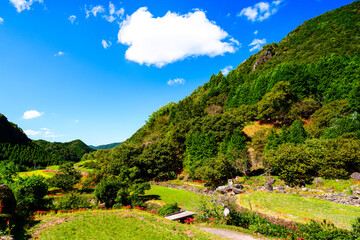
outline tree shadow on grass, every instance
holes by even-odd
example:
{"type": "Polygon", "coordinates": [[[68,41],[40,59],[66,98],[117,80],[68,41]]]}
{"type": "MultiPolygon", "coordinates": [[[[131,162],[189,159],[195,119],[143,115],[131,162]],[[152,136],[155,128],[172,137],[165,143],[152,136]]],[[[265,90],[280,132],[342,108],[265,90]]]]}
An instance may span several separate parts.
{"type": "Polygon", "coordinates": [[[140,197],[144,202],[150,200],[161,200],[161,197],[158,195],[142,195],[144,196],[140,196],[140,197]]]}

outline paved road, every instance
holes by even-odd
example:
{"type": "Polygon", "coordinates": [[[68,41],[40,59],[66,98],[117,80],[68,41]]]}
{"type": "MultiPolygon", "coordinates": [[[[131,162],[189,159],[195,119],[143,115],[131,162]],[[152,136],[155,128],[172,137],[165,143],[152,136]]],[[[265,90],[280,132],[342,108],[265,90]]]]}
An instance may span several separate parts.
{"type": "Polygon", "coordinates": [[[201,227],[200,229],[213,234],[224,238],[242,240],[259,240],[259,238],[255,238],[252,236],[241,233],[223,229],[211,228],[201,227]]]}

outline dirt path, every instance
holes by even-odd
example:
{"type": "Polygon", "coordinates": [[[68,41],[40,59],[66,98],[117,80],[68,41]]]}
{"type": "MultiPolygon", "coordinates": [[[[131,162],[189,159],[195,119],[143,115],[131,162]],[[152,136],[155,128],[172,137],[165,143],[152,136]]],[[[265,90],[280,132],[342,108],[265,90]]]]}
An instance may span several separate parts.
{"type": "Polygon", "coordinates": [[[252,236],[237,232],[232,231],[230,230],[220,229],[214,228],[200,227],[200,229],[210,233],[224,238],[242,240],[258,240],[261,238],[256,238],[252,236]]]}

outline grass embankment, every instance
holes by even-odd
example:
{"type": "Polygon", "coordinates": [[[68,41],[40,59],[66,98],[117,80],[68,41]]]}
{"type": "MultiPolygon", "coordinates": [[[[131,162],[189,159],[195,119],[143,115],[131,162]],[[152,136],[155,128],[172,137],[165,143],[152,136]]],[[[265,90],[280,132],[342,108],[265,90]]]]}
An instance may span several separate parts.
{"type": "Polygon", "coordinates": [[[198,201],[202,196],[194,193],[179,189],[167,188],[167,187],[152,185],[150,190],[146,191],[144,197],[151,200],[152,199],[156,199],[153,201],[159,201],[162,203],[166,202],[167,203],[171,203],[176,202],[180,204],[184,206],[180,206],[186,210],[192,211],[196,211],[196,206],[198,201]]]}
{"type": "MultiPolygon", "coordinates": [[[[20,172],[19,175],[21,177],[28,177],[34,175],[39,175],[44,177],[45,178],[50,178],[54,176],[59,169],[59,165],[55,165],[51,166],[47,166],[46,169],[40,170],[30,171],[24,172],[20,172]]],[[[74,164],[74,166],[76,169],[77,170],[85,173],[93,171],[95,169],[92,169],[84,167],[84,164],[87,162],[94,161],[92,160],[87,160],[85,161],[81,161],[74,164]]]]}
{"type": "Polygon", "coordinates": [[[95,239],[99,240],[104,239],[120,239],[124,240],[131,239],[171,239],[175,240],[180,239],[222,239],[202,231],[190,225],[182,224],[142,211],[134,210],[111,210],[103,211],[97,210],[95,211],[83,212],[71,214],[64,214],[48,215],[40,217],[41,223],[33,229],[33,237],[37,237],[44,240],[53,239],[95,239]]]}
{"type": "Polygon", "coordinates": [[[241,194],[238,201],[239,205],[249,209],[255,210],[259,212],[281,218],[304,223],[312,219],[321,221],[325,219],[335,224],[337,227],[350,229],[351,225],[358,216],[360,216],[360,208],[356,207],[337,204],[309,197],[302,197],[295,194],[284,194],[260,192],[253,192],[255,193],[241,194]]]}
{"type": "Polygon", "coordinates": [[[39,175],[44,177],[45,178],[50,178],[52,177],[57,173],[45,170],[34,170],[36,171],[21,172],[20,171],[19,176],[23,178],[28,177],[35,175],[39,175]]]}

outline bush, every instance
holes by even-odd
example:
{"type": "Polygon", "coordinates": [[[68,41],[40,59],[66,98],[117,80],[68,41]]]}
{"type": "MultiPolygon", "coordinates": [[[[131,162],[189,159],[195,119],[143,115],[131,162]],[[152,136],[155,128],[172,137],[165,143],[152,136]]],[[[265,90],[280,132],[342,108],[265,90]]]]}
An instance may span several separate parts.
{"type": "Polygon", "coordinates": [[[181,208],[179,207],[177,202],[173,203],[168,203],[166,204],[158,210],[158,214],[162,216],[165,216],[180,211],[181,208]]]}
{"type": "Polygon", "coordinates": [[[55,203],[54,203],[56,211],[57,210],[67,210],[85,208],[90,208],[94,205],[88,200],[90,199],[86,196],[82,196],[78,194],[74,194],[72,193],[71,195],[63,197],[56,199],[55,203]]]}
{"type": "Polygon", "coordinates": [[[66,163],[68,164],[61,165],[59,168],[59,173],[57,174],[53,177],[48,180],[48,182],[51,187],[55,187],[64,190],[71,190],[74,186],[76,184],[80,182],[81,178],[81,173],[78,171],[74,169],[74,164],[72,163],[66,163]]]}
{"type": "Polygon", "coordinates": [[[210,219],[216,219],[216,220],[221,222],[225,220],[230,216],[224,216],[224,211],[227,207],[230,211],[235,211],[236,207],[236,198],[235,198],[231,196],[223,195],[219,195],[221,196],[216,196],[209,200],[202,197],[198,203],[197,210],[198,214],[197,216],[200,220],[204,221],[208,221],[210,219]]]}
{"type": "MultiPolygon", "coordinates": [[[[117,177],[114,176],[104,177],[97,186],[95,192],[95,196],[97,200],[105,204],[106,208],[112,207],[116,204],[117,209],[122,206],[132,205],[133,206],[143,206],[144,204],[142,200],[140,199],[139,195],[144,194],[145,190],[149,190],[151,185],[147,182],[145,182],[141,179],[136,179],[133,183],[127,179],[123,179],[124,175],[117,177]]],[[[136,175],[136,170],[132,169],[134,174],[136,175]]],[[[132,170],[128,169],[130,171],[132,170]]]]}

